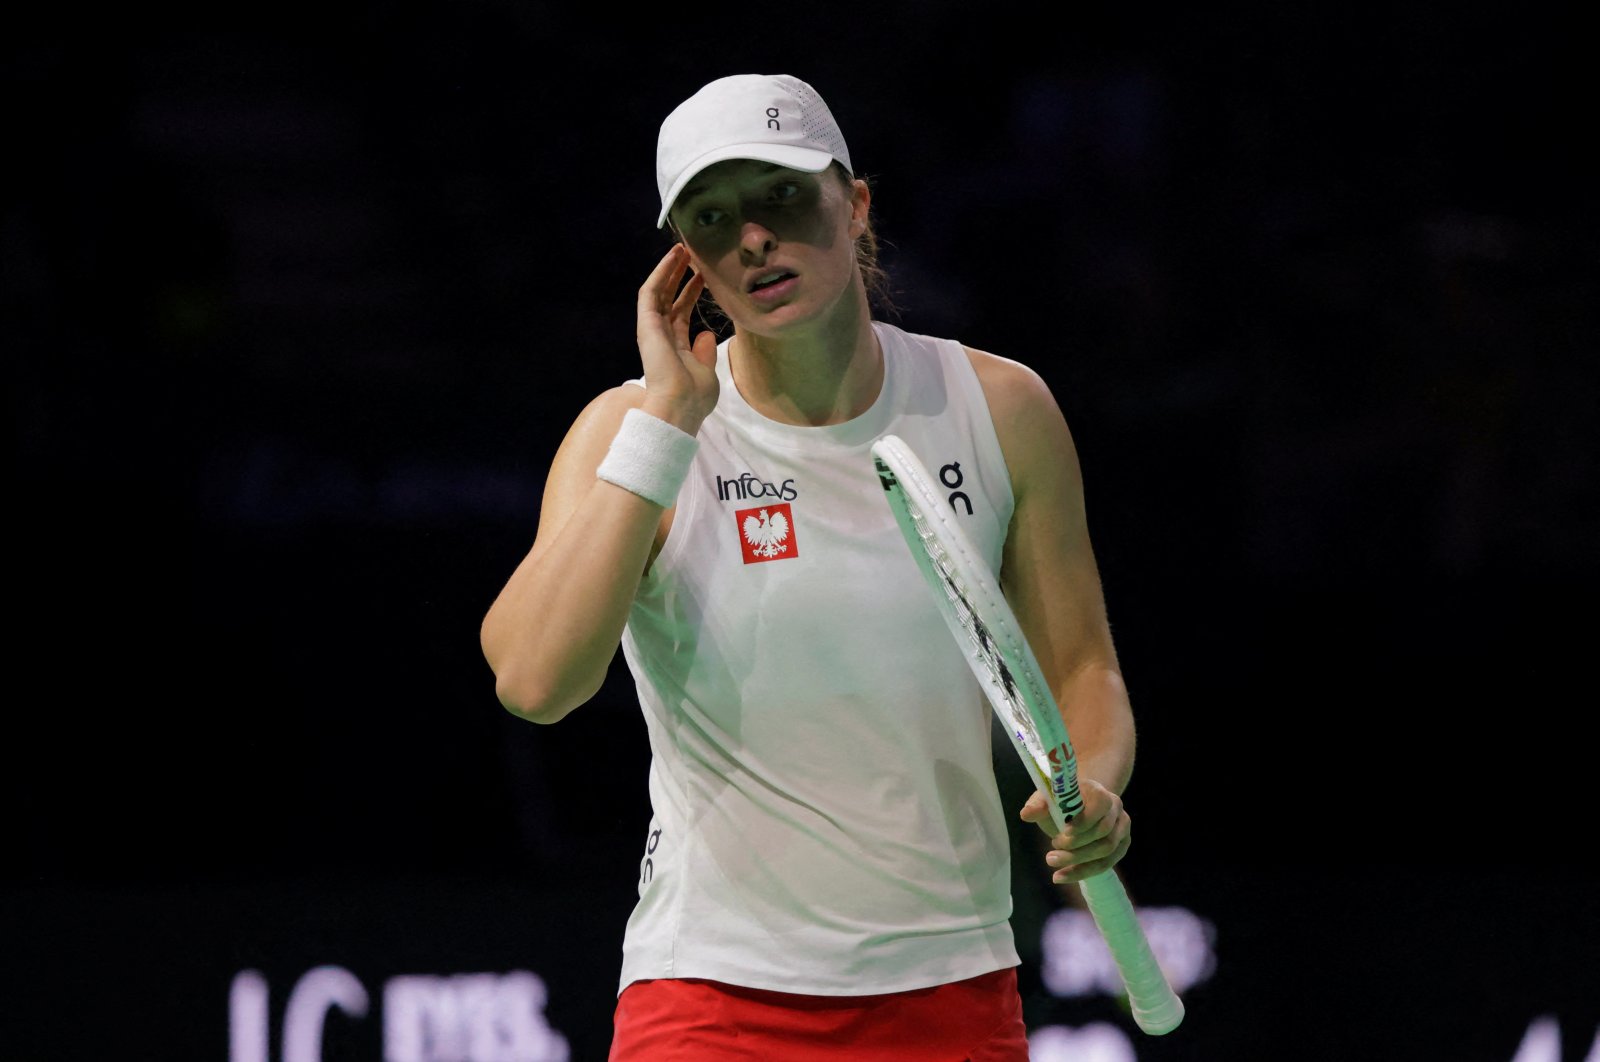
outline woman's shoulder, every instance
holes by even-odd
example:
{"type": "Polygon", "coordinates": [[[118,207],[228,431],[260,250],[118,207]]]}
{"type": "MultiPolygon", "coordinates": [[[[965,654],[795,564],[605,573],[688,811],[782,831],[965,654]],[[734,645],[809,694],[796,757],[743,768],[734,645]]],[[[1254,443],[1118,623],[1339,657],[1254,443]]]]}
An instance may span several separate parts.
{"type": "Polygon", "coordinates": [[[1076,467],[1076,448],[1063,414],[1046,380],[1035,370],[1022,362],[979,349],[962,345],[984,392],[1000,447],[1011,471],[1014,492],[1020,498],[1041,475],[1054,475],[1053,470],[1069,465],[1076,467]]]}
{"type": "Polygon", "coordinates": [[[593,397],[579,414],[579,420],[596,417],[621,419],[627,410],[641,406],[646,396],[646,390],[641,381],[627,381],[608,388],[593,397]]]}
{"type": "Polygon", "coordinates": [[[645,388],[640,384],[630,381],[610,387],[593,397],[577,415],[568,430],[561,450],[603,451],[615,436],[627,411],[642,405],[646,396],[645,388]]]}
{"type": "Polygon", "coordinates": [[[1058,409],[1047,383],[1038,372],[1022,362],[962,343],[962,348],[981,384],[996,421],[1020,417],[1030,417],[1058,409]]]}

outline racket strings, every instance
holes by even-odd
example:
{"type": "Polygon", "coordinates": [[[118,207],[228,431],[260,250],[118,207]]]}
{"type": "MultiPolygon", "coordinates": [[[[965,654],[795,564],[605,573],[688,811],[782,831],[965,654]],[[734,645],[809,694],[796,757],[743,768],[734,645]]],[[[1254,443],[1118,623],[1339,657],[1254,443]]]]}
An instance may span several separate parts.
{"type": "MultiPolygon", "coordinates": [[[[1070,743],[1063,742],[1054,753],[1065,758],[1064,763],[1054,764],[1055,758],[1035,724],[1013,674],[1004,659],[992,633],[971,602],[960,569],[950,557],[943,542],[918,506],[909,504],[906,509],[924,553],[940,578],[940,583],[958,621],[974,650],[973,658],[981,663],[991,680],[990,686],[1004,703],[1004,713],[1014,736],[1027,751],[1047,792],[1052,789],[1053,776],[1059,768],[1064,774],[1066,791],[1061,810],[1067,820],[1074,818],[1082,811],[1082,799],[1078,788],[1076,758],[1070,743]]],[[[1049,703],[1054,708],[1054,697],[1050,694],[1049,703]]]]}
{"type": "Polygon", "coordinates": [[[941,578],[941,583],[959,622],[974,650],[975,655],[1005,698],[1008,719],[1043,772],[1046,755],[1043,741],[1023,703],[1015,678],[1000,655],[993,636],[970,602],[958,569],[949,557],[941,541],[929,527],[922,513],[914,505],[908,509],[924,552],[941,578]]]}

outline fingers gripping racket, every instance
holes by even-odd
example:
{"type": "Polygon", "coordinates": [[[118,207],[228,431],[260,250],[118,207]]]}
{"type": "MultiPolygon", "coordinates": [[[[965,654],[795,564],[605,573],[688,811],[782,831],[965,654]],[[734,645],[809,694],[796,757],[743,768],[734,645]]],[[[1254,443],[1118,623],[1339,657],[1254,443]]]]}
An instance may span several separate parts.
{"type": "MultiPolygon", "coordinates": [[[[1058,833],[1082,810],[1074,749],[1047,681],[997,581],[914,453],[897,436],[885,435],[871,447],[878,474],[898,524],[942,614],[1039,791],[1045,796],[1058,833]]],[[[1159,1036],[1179,1026],[1185,1008],[1156,962],[1121,880],[1112,870],[1078,883],[1085,901],[1123,978],[1134,1020],[1145,1033],[1159,1036]]]]}

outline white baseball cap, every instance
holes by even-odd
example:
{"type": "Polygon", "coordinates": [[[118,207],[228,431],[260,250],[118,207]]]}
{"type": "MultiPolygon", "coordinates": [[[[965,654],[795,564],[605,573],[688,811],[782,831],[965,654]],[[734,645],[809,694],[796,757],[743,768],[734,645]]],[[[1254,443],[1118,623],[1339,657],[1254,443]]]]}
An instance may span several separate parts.
{"type": "Polygon", "coordinates": [[[705,85],[671,112],[661,125],[657,144],[656,173],[662,206],[657,227],[661,228],[675,199],[694,176],[712,164],[729,159],[754,159],[812,173],[824,171],[836,159],[853,175],[853,169],[842,133],[822,97],[807,83],[789,75],[746,74],[723,77],[705,85]]]}

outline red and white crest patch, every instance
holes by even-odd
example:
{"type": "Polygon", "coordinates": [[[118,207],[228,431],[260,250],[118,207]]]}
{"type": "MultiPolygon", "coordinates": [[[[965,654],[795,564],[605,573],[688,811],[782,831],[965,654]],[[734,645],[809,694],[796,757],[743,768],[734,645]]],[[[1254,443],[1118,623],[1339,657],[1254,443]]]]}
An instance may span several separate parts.
{"type": "Polygon", "coordinates": [[[791,508],[788,502],[735,511],[734,515],[745,563],[750,564],[798,556],[798,550],[791,508]]]}

